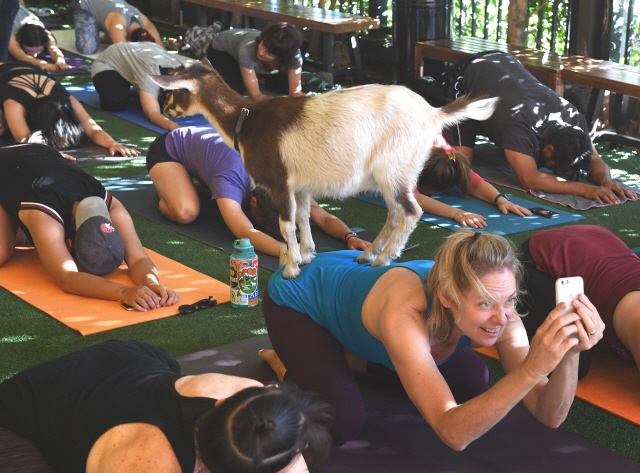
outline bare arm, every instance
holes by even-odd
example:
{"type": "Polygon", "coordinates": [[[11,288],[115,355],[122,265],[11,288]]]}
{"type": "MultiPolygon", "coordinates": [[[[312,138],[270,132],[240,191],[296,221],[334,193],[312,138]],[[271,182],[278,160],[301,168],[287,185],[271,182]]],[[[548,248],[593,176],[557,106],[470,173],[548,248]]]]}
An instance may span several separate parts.
{"type": "Polygon", "coordinates": [[[225,222],[234,235],[238,238],[248,238],[253,246],[256,250],[270,255],[278,257],[279,253],[280,243],[270,236],[256,229],[243,211],[240,204],[232,199],[224,198],[218,198],[216,201],[225,222]]]}
{"type": "Polygon", "coordinates": [[[147,91],[141,90],[139,94],[141,105],[145,114],[150,120],[154,124],[167,130],[170,131],[180,127],[179,125],[163,115],[157,97],[147,91]]]}
{"type": "Polygon", "coordinates": [[[539,171],[536,164],[535,159],[531,156],[505,149],[505,154],[510,164],[516,173],[524,190],[534,190],[553,193],[575,195],[598,201],[600,203],[605,202],[609,204],[614,204],[619,202],[613,193],[605,187],[600,187],[585,183],[570,181],[565,180],[554,175],[539,171]]]}
{"type": "MultiPolygon", "coordinates": [[[[351,229],[337,217],[329,213],[317,204],[316,200],[311,200],[310,219],[315,223],[326,233],[340,240],[344,241],[347,234],[351,233],[351,229]]],[[[356,237],[350,237],[347,242],[348,249],[353,250],[364,250],[369,247],[371,243],[356,237]]]]}
{"type": "Polygon", "coordinates": [[[27,123],[26,116],[26,110],[23,105],[12,99],[9,99],[4,101],[4,109],[5,119],[10,130],[14,138],[17,142],[21,142],[30,136],[31,131],[27,123]]]}
{"type": "MultiPolygon", "coordinates": [[[[471,192],[472,196],[490,203],[494,203],[497,196],[500,195],[499,191],[492,185],[483,179],[477,183],[475,188],[471,192]]],[[[503,197],[499,197],[497,203],[498,208],[505,216],[509,211],[520,216],[529,216],[533,214],[527,209],[511,202],[503,197]]]]}
{"type": "Polygon", "coordinates": [[[301,67],[296,69],[289,69],[288,72],[289,96],[302,96],[301,79],[301,67]]]}
{"type": "Polygon", "coordinates": [[[112,157],[117,151],[124,156],[136,156],[141,153],[137,150],[126,147],[118,143],[95,122],[86,111],[82,105],[75,97],[71,96],[70,100],[74,110],[83,128],[94,144],[108,148],[112,157]]]}
{"type": "Polygon", "coordinates": [[[593,149],[592,160],[592,164],[587,175],[589,180],[598,186],[608,189],[610,192],[607,196],[618,204],[619,200],[616,194],[624,198],[637,199],[637,194],[633,191],[617,184],[611,179],[610,170],[607,164],[602,159],[597,152],[594,146],[592,145],[593,149]]]}
{"type": "Polygon", "coordinates": [[[242,67],[240,67],[243,80],[248,93],[251,99],[255,100],[263,95],[260,91],[259,86],[258,79],[255,70],[242,67]]]}
{"type": "Polygon", "coordinates": [[[18,42],[15,35],[11,35],[10,40],[8,51],[15,60],[28,62],[35,65],[40,67],[44,70],[56,70],[57,66],[48,62],[34,57],[26,53],[22,48],[18,42]]]}
{"type": "Polygon", "coordinates": [[[442,217],[451,219],[457,222],[464,227],[468,226],[474,228],[482,228],[487,226],[486,217],[472,212],[467,212],[462,209],[452,207],[437,200],[420,193],[416,193],[414,196],[423,211],[442,217]]]}
{"type": "Polygon", "coordinates": [[[64,55],[58,46],[54,36],[51,32],[47,30],[47,33],[49,40],[47,47],[47,49],[52,59],[54,65],[56,65],[57,69],[63,70],[71,68],[66,62],[64,55]]]}
{"type": "Polygon", "coordinates": [[[141,12],[140,13],[142,20],[143,18],[143,23],[144,29],[148,31],[152,36],[156,40],[154,41],[165,49],[166,48],[158,31],[154,24],[150,21],[148,17],[141,12]]]}

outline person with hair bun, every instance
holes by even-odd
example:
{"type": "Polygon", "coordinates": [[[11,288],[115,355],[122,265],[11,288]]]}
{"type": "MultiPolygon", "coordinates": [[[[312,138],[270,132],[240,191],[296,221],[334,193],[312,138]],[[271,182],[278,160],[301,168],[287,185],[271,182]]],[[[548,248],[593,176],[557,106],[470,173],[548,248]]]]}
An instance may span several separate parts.
{"type": "Polygon", "coordinates": [[[281,22],[267,24],[262,32],[254,29],[236,29],[222,31],[216,35],[207,51],[207,57],[212,66],[216,69],[231,88],[241,94],[247,93],[254,100],[263,95],[260,90],[260,84],[264,83],[267,88],[276,93],[292,96],[302,96],[301,82],[302,58],[300,50],[302,35],[294,25],[281,22]]]}
{"type": "Polygon", "coordinates": [[[471,195],[477,198],[494,204],[503,215],[511,212],[520,216],[528,216],[532,215],[531,211],[511,202],[508,197],[482,178],[471,169],[469,163],[463,155],[455,152],[440,134],[436,139],[429,158],[418,180],[415,198],[423,211],[456,221],[462,226],[476,228],[482,228],[487,226],[486,217],[458,208],[452,207],[430,197],[446,193],[456,185],[461,195],[465,198],[471,195]]]}
{"type": "Polygon", "coordinates": [[[272,276],[263,298],[263,311],[273,351],[260,351],[281,379],[297,383],[301,389],[316,392],[336,409],[336,422],[332,431],[335,443],[343,443],[356,437],[366,420],[363,403],[345,352],[349,351],[352,367],[374,368],[376,363],[396,372],[410,398],[439,437],[452,449],[461,450],[494,426],[520,401],[545,425],[556,428],[565,420],[575,394],[579,353],[592,347],[601,339],[604,325],[597,311],[584,294],[573,304],[578,313],[562,314],[567,304],[561,303],[549,313],[530,343],[519,314],[515,310],[522,274],[522,267],[510,242],[501,236],[462,230],[451,235],[438,251],[434,261],[412,261],[381,267],[357,264],[359,252],[351,251],[320,254],[304,267],[296,280],[283,280],[281,269],[272,276]],[[488,370],[481,358],[470,347],[496,347],[507,375],[488,390],[488,370]]]}
{"type": "MultiPolygon", "coordinates": [[[[134,340],[109,340],[27,368],[0,384],[0,427],[10,431],[9,436],[21,445],[33,444],[55,472],[74,473],[126,472],[147,473],[297,473],[308,472],[306,461],[317,462],[327,457],[332,446],[328,428],[332,422],[331,406],[289,384],[263,386],[259,381],[216,373],[186,376],[182,373],[176,360],[160,347],[134,340]]],[[[3,471],[16,471],[11,462],[20,462],[9,454],[5,458],[0,444],[3,471]]],[[[5,439],[7,432],[0,432],[5,439]]]]}
{"type": "Polygon", "coordinates": [[[29,62],[47,71],[65,70],[71,67],[66,63],[64,55],[58,46],[55,38],[51,32],[47,30],[39,18],[21,4],[13,25],[9,46],[9,52],[13,59],[19,61],[29,62]],[[39,58],[40,54],[48,52],[51,57],[52,62],[39,58]]]}

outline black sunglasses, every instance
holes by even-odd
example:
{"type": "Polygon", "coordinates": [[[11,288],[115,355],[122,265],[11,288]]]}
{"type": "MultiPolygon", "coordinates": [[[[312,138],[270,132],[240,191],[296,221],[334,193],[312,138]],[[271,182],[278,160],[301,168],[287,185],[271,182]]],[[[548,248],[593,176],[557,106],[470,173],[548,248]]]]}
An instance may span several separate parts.
{"type": "Polygon", "coordinates": [[[213,299],[213,296],[209,296],[209,299],[203,299],[195,303],[190,305],[186,304],[178,307],[180,315],[185,315],[193,313],[197,311],[212,308],[217,305],[217,299],[213,299]]]}

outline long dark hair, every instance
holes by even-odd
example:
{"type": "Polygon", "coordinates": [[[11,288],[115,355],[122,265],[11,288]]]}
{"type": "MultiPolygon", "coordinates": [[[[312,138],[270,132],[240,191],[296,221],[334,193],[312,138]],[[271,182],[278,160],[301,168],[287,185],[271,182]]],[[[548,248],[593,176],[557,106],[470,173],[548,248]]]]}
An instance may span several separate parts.
{"type": "Polygon", "coordinates": [[[295,385],[281,384],[280,386],[247,388],[230,397],[217,407],[204,414],[197,422],[195,438],[201,460],[214,473],[275,473],[289,464],[301,452],[306,461],[312,464],[322,460],[329,455],[332,443],[329,428],[333,422],[332,408],[327,404],[318,400],[315,394],[302,392],[295,385]]]}
{"type": "Polygon", "coordinates": [[[56,96],[44,96],[34,100],[33,105],[27,111],[27,124],[32,132],[41,132],[42,138],[44,143],[58,150],[65,150],[77,148],[81,145],[85,143],[88,138],[76,114],[68,97],[56,96]]]}
{"type": "Polygon", "coordinates": [[[433,146],[429,159],[418,179],[418,190],[423,193],[427,190],[436,191],[442,193],[446,192],[457,185],[461,195],[467,198],[471,192],[471,186],[470,167],[468,161],[460,153],[447,154],[444,149],[433,146]]]}
{"type": "Polygon", "coordinates": [[[281,21],[276,23],[269,23],[263,30],[258,41],[264,42],[264,46],[268,52],[274,55],[278,58],[278,62],[277,69],[284,71],[286,70],[302,44],[302,36],[298,29],[293,25],[281,21]]]}
{"type": "Polygon", "coordinates": [[[146,29],[142,28],[138,28],[129,32],[129,42],[143,42],[145,41],[150,42],[156,42],[155,38],[146,29]]]}
{"type": "Polygon", "coordinates": [[[42,26],[33,24],[25,24],[20,27],[16,33],[16,41],[22,46],[32,47],[45,46],[49,43],[49,38],[46,30],[42,26]]]}

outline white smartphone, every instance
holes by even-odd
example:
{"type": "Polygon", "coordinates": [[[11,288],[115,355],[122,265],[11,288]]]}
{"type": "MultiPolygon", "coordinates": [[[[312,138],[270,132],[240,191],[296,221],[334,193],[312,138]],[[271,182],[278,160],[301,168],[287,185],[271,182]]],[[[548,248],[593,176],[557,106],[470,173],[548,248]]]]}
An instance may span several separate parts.
{"type": "Polygon", "coordinates": [[[578,276],[579,277],[574,277],[560,278],[556,280],[555,288],[556,292],[556,305],[562,302],[566,302],[567,307],[561,315],[565,315],[572,312],[576,312],[576,310],[572,303],[573,300],[577,300],[580,294],[584,293],[584,285],[583,278],[578,276]]]}

